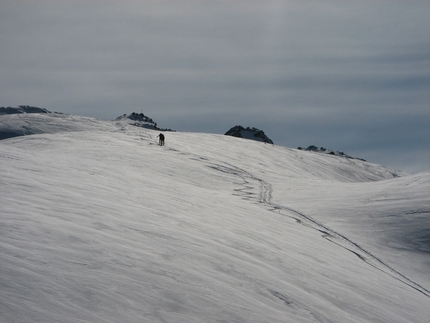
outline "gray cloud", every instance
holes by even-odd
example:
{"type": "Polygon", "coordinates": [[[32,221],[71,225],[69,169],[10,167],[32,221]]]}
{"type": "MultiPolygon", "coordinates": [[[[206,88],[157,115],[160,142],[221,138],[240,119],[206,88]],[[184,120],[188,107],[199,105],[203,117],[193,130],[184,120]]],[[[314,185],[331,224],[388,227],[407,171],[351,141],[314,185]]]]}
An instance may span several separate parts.
{"type": "Polygon", "coordinates": [[[236,124],[262,128],[277,144],[293,147],[317,144],[389,166],[413,172],[428,169],[430,145],[430,51],[429,20],[430,4],[426,1],[362,1],[358,2],[318,1],[180,1],[89,1],[34,1],[9,0],[0,2],[0,105],[30,104],[61,112],[112,119],[124,113],[141,110],[163,126],[180,130],[223,133],[236,124]],[[411,160],[398,158],[400,150],[423,157],[411,160]]]}

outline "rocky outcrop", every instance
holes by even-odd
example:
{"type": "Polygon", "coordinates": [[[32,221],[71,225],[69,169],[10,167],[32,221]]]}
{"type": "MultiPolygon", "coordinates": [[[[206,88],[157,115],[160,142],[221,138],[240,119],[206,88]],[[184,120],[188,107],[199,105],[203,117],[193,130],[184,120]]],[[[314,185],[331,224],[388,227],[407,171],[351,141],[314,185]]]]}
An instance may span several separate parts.
{"type": "Polygon", "coordinates": [[[227,135],[241,138],[254,140],[272,144],[274,144],[272,140],[266,136],[264,132],[254,127],[252,128],[249,127],[245,128],[239,125],[236,125],[224,134],[227,135]]]}
{"type": "Polygon", "coordinates": [[[129,124],[136,126],[145,128],[150,129],[164,131],[174,131],[176,130],[159,128],[156,122],[154,122],[152,118],[150,118],[142,113],[139,114],[135,112],[134,112],[130,114],[129,115],[125,114],[115,119],[115,121],[125,121],[129,124]]]}
{"type": "Polygon", "coordinates": [[[314,152],[321,153],[338,156],[347,158],[351,159],[355,159],[365,161],[364,159],[353,157],[348,155],[343,152],[336,151],[322,147],[317,147],[313,145],[311,145],[306,148],[298,147],[299,150],[310,151],[314,152]]]}

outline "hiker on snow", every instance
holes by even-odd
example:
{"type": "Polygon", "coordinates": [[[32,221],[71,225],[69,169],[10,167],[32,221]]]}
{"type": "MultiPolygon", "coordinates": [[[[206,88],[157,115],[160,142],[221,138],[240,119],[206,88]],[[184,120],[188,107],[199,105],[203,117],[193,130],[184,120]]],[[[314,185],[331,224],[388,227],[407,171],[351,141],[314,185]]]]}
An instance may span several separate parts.
{"type": "Polygon", "coordinates": [[[163,134],[161,133],[156,137],[158,138],[159,136],[159,144],[160,146],[164,145],[164,142],[165,138],[163,134]]]}

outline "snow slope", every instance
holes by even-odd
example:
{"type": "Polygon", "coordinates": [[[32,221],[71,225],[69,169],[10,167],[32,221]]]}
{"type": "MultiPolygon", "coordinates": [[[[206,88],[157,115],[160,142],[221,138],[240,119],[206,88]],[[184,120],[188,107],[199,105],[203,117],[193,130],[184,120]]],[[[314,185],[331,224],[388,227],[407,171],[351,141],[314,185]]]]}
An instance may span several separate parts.
{"type": "Polygon", "coordinates": [[[86,117],[63,114],[49,111],[45,113],[20,113],[0,115],[0,139],[5,139],[19,136],[48,133],[54,133],[74,131],[82,131],[98,129],[110,128],[113,124],[100,120],[86,117]]]}
{"type": "MultiPolygon", "coordinates": [[[[166,135],[166,146],[157,146],[156,131],[126,124],[96,120],[75,116],[57,116],[49,127],[40,122],[46,133],[0,140],[0,322],[426,322],[430,316],[429,240],[430,172],[409,175],[362,161],[306,152],[222,135],[172,132],[166,135]]],[[[0,121],[16,129],[15,121],[31,124],[39,119],[28,114],[5,121],[1,115],[0,121]]]]}

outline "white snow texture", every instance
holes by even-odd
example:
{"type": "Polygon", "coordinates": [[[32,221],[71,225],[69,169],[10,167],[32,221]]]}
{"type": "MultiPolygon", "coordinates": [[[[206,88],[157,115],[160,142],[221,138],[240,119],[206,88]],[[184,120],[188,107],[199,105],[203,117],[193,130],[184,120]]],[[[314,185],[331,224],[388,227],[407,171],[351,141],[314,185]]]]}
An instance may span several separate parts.
{"type": "Polygon", "coordinates": [[[297,150],[229,136],[198,133],[167,132],[165,146],[159,146],[156,137],[159,131],[134,126],[122,120],[106,121],[54,113],[0,115],[0,127],[3,131],[30,135],[0,140],[0,322],[339,322],[430,322],[430,172],[411,175],[359,160],[297,150]]]}

